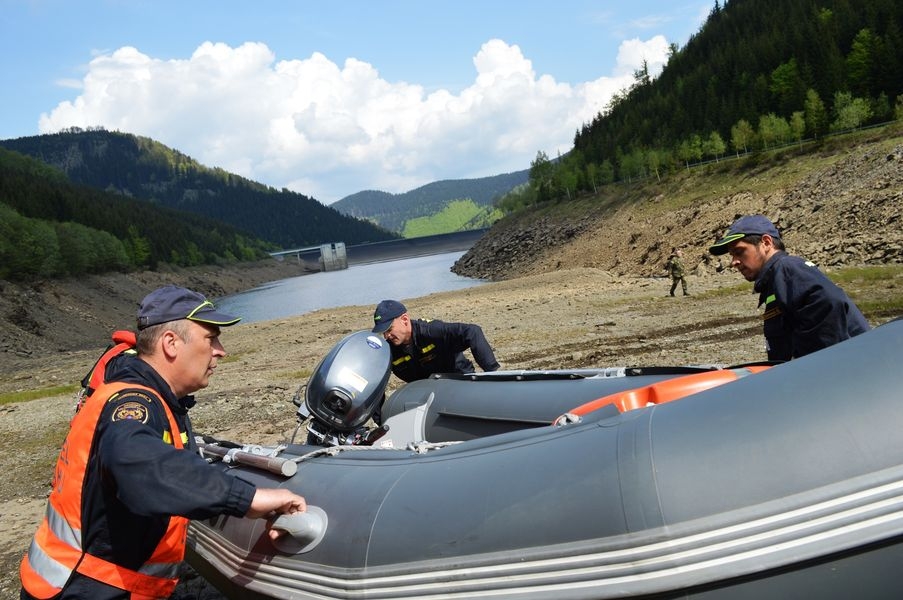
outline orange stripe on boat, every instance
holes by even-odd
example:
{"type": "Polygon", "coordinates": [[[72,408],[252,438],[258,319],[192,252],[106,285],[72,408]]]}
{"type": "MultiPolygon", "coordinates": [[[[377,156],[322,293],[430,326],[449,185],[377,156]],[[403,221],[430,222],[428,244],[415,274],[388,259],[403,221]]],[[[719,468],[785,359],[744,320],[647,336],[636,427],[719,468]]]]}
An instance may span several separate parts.
{"type": "Polygon", "coordinates": [[[651,404],[663,404],[736,380],[746,375],[762,371],[770,367],[763,365],[758,365],[733,369],[717,370],[691,374],[662,381],[642,387],[619,392],[588,402],[568,412],[577,416],[584,416],[604,406],[613,404],[622,412],[645,407],[651,404]]]}

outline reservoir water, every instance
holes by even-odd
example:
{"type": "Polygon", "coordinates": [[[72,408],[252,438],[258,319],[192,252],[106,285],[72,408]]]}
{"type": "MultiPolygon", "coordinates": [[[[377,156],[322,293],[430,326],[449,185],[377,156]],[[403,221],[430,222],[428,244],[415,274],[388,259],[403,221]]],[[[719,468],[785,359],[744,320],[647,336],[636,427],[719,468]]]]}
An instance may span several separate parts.
{"type": "Polygon", "coordinates": [[[276,319],[305,314],[319,309],[353,305],[366,305],[368,313],[380,300],[389,298],[402,300],[436,292],[462,289],[483,284],[484,280],[462,277],[451,272],[450,267],[465,253],[461,251],[382,262],[354,265],[344,270],[316,273],[277,281],[217,300],[218,308],[241,317],[243,323],[276,319]]]}

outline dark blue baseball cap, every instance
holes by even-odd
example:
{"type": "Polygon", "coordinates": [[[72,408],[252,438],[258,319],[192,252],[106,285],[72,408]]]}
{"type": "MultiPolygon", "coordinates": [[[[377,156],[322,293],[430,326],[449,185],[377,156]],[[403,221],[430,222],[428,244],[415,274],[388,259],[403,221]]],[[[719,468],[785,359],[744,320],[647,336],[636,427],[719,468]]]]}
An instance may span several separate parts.
{"type": "Polygon", "coordinates": [[[137,314],[137,328],[141,330],[154,325],[184,319],[220,326],[228,326],[237,323],[241,318],[219,312],[213,304],[201,294],[185,288],[169,285],[157,289],[146,296],[140,304],[137,314]]]}
{"type": "Polygon", "coordinates": [[[374,322],[373,333],[383,333],[389,329],[392,325],[393,320],[398,317],[407,312],[406,307],[400,302],[393,300],[383,300],[377,305],[373,316],[374,322]]]}
{"type": "Polygon", "coordinates": [[[731,243],[739,240],[749,235],[768,235],[775,239],[780,239],[780,234],[774,224],[767,217],[760,215],[747,215],[736,220],[730,227],[723,237],[710,247],[710,252],[715,255],[721,255],[728,252],[728,247],[731,243]]]}

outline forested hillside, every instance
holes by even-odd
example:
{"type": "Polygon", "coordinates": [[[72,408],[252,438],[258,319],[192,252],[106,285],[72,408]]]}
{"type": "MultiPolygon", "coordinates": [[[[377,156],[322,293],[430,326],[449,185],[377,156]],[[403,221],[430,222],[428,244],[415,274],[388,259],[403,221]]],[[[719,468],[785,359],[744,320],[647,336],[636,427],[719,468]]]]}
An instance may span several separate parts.
{"type": "MultiPolygon", "coordinates": [[[[525,183],[528,178],[529,170],[515,172],[484,178],[439,181],[428,184],[401,194],[395,194],[379,191],[369,190],[350,195],[331,205],[344,214],[370,220],[387,229],[398,232],[404,231],[406,223],[410,220],[433,216],[443,211],[454,201],[471,200],[476,206],[487,209],[483,213],[489,215],[496,200],[514,188],[525,183]]],[[[474,228],[486,227],[486,220],[475,219],[474,228]]]]}
{"type": "Polygon", "coordinates": [[[194,213],[229,224],[276,246],[287,248],[339,241],[351,244],[388,240],[399,237],[364,220],[349,217],[306,196],[286,190],[279,191],[220,169],[207,168],[185,155],[150,139],[122,133],[99,130],[84,131],[76,128],[62,133],[0,141],[0,146],[38,159],[61,170],[74,182],[144,200],[157,205],[194,213]]]}
{"type": "Polygon", "coordinates": [[[118,195],[71,183],[61,172],[38,161],[14,152],[0,149],[0,279],[18,280],[39,277],[67,276],[144,268],[155,268],[162,262],[184,266],[258,259],[266,256],[267,244],[230,226],[199,215],[179,212],[118,195]]]}
{"type": "Polygon", "coordinates": [[[695,164],[801,142],[903,117],[903,3],[898,0],[733,0],[716,3],[706,22],[682,49],[672,45],[670,58],[662,73],[654,80],[645,68],[636,71],[634,84],[615,97],[608,106],[576,134],[574,149],[557,164],[540,152],[531,165],[530,187],[508,196],[501,204],[508,212],[530,204],[552,200],[567,200],[611,182],[664,177],[669,173],[695,164]]]}

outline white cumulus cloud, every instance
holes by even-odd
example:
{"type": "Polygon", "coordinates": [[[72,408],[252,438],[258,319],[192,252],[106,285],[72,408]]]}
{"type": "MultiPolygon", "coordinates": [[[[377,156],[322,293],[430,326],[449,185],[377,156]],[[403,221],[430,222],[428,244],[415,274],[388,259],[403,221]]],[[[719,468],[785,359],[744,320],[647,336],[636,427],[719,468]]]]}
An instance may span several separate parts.
{"type": "Polygon", "coordinates": [[[456,93],[444,89],[428,92],[418,84],[382,79],[376,66],[348,57],[341,66],[319,52],[302,59],[278,60],[264,43],[246,43],[236,47],[205,41],[188,59],[158,60],[128,46],[91,59],[77,96],[40,116],[39,128],[43,134],[74,126],[106,128],[151,137],[201,161],[279,188],[286,187],[328,203],[366,188],[399,193],[439,179],[480,177],[528,168],[538,150],[553,156],[571,149],[575,132],[604,108],[614,93],[633,82],[633,73],[645,59],[653,76],[659,73],[667,58],[668,43],[661,35],[646,41],[635,39],[623,42],[611,75],[574,85],[560,83],[548,74],[537,74],[519,47],[495,38],[485,42],[473,58],[474,82],[456,93]]]}
{"type": "Polygon", "coordinates": [[[645,61],[651,75],[656,76],[662,71],[667,60],[669,45],[664,36],[658,35],[645,42],[637,38],[624,41],[619,48],[615,73],[619,75],[631,75],[645,61]]]}

